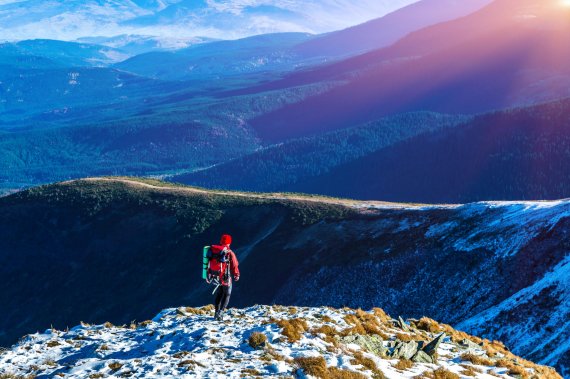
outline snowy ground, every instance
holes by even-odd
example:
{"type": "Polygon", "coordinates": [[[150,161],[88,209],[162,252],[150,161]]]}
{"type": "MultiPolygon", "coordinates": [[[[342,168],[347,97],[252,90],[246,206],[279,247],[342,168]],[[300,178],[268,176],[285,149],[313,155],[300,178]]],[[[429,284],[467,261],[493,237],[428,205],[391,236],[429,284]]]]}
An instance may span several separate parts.
{"type": "Polygon", "coordinates": [[[328,325],[338,332],[354,326],[346,317],[356,312],[348,309],[338,310],[327,308],[296,308],[257,306],[241,310],[231,309],[222,322],[214,321],[209,308],[194,309],[184,308],[164,310],[152,320],[127,326],[99,325],[80,325],[68,331],[48,330],[44,333],[28,335],[10,349],[0,354],[0,374],[31,375],[41,378],[84,378],[157,377],[196,378],[308,377],[294,358],[323,356],[328,366],[362,373],[366,377],[379,378],[353,359],[359,351],[373,361],[386,378],[414,378],[442,367],[462,378],[509,378],[508,369],[494,366],[476,366],[460,358],[467,352],[486,357],[484,348],[473,343],[466,346],[454,342],[446,335],[437,352],[439,357],[436,364],[413,363],[410,368],[399,370],[394,367],[400,360],[388,357],[397,338],[423,339],[428,341],[439,333],[430,333],[416,328],[396,327],[390,319],[383,319],[384,344],[388,352],[381,357],[364,350],[357,344],[332,343],[330,335],[316,333],[315,329],[328,325]],[[303,319],[309,327],[295,343],[284,336],[276,320],[286,320],[303,319]],[[255,350],[247,341],[253,332],[262,332],[267,338],[267,344],[255,350]],[[474,369],[470,376],[464,375],[470,367],[474,369]]]}

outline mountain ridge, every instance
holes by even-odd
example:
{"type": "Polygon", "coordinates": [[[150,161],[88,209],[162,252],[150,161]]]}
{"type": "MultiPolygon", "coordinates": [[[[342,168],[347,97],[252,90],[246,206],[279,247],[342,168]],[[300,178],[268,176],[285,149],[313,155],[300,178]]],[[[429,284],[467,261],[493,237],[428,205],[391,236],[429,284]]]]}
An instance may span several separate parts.
{"type": "Polygon", "coordinates": [[[486,203],[439,206],[358,202],[291,195],[236,196],[233,192],[197,192],[166,183],[136,179],[107,178],[69,182],[39,187],[0,198],[0,254],[3,259],[10,257],[11,267],[0,266],[0,274],[5,279],[0,286],[6,316],[0,323],[2,344],[10,343],[23,334],[50,326],[63,328],[83,320],[96,323],[108,321],[119,324],[150,318],[157,310],[181,304],[198,305],[211,301],[210,290],[202,283],[199,272],[202,247],[225,233],[232,233],[242,275],[231,301],[237,308],[263,302],[310,306],[384,307],[388,313],[420,317],[426,315],[455,326],[477,315],[481,317],[466,324],[485,338],[501,339],[517,353],[543,364],[555,366],[566,376],[570,351],[567,347],[568,332],[553,325],[570,314],[567,298],[568,279],[563,274],[570,246],[565,232],[570,224],[570,201],[486,203]],[[558,348],[553,356],[548,349],[537,349],[545,341],[558,348]],[[361,275],[373,266],[376,276],[361,275]],[[498,306],[500,313],[484,313],[498,306]],[[520,298],[515,304],[507,299],[520,298]]]}

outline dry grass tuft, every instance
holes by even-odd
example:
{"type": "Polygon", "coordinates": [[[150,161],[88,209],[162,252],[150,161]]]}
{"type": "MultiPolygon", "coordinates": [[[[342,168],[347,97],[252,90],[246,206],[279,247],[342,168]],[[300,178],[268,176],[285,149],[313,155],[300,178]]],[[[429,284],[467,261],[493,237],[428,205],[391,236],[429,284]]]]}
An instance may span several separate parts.
{"type": "Polygon", "coordinates": [[[245,368],[241,369],[241,374],[245,376],[243,377],[260,376],[261,374],[261,372],[255,369],[251,368],[245,368]]]}
{"type": "Polygon", "coordinates": [[[328,374],[328,370],[325,359],[319,356],[320,357],[299,357],[294,360],[295,363],[299,369],[302,369],[304,374],[314,376],[318,378],[325,379],[329,378],[328,374]]]}
{"type": "Polygon", "coordinates": [[[426,340],[423,336],[419,335],[414,335],[406,333],[397,333],[396,335],[396,339],[402,341],[402,342],[417,341],[426,341],[426,340]]]}
{"type": "Polygon", "coordinates": [[[325,379],[368,379],[368,377],[360,373],[353,371],[340,369],[335,367],[333,367],[328,369],[328,377],[325,379]]]}
{"type": "Polygon", "coordinates": [[[433,372],[433,378],[436,379],[460,379],[460,376],[456,374],[441,367],[434,371],[433,372]]]}
{"type": "Polygon", "coordinates": [[[434,320],[426,317],[422,317],[419,321],[413,323],[413,324],[417,329],[426,331],[432,333],[436,333],[440,331],[441,327],[439,323],[438,323],[434,320]]]}
{"type": "Polygon", "coordinates": [[[53,340],[51,341],[50,341],[45,345],[50,348],[55,347],[61,345],[57,340],[53,340]]]}
{"type": "Polygon", "coordinates": [[[213,305],[209,305],[201,308],[185,307],[181,307],[177,309],[177,314],[178,316],[199,315],[207,315],[211,314],[214,309],[213,305]]]}
{"type": "Polygon", "coordinates": [[[33,375],[21,375],[9,373],[0,373],[0,379],[33,379],[37,376],[33,375]]]}
{"type": "Polygon", "coordinates": [[[354,371],[344,370],[334,367],[328,368],[325,359],[320,356],[318,357],[298,357],[294,361],[298,369],[302,369],[304,374],[313,376],[320,379],[368,379],[365,375],[354,371]]]}
{"type": "Polygon", "coordinates": [[[460,358],[465,361],[468,361],[476,365],[489,366],[494,366],[495,362],[490,359],[486,357],[477,355],[472,353],[464,353],[466,354],[462,354],[460,358]]]}
{"type": "Polygon", "coordinates": [[[464,370],[460,373],[463,375],[473,377],[477,376],[478,373],[482,373],[482,371],[472,366],[465,365],[461,365],[461,366],[463,369],[464,370]]]}
{"type": "Polygon", "coordinates": [[[205,365],[201,363],[191,359],[187,359],[180,362],[179,362],[177,366],[180,367],[188,366],[190,365],[195,366],[199,366],[203,368],[207,367],[205,365]]]}
{"type": "Polygon", "coordinates": [[[250,336],[248,340],[249,345],[253,348],[256,349],[260,348],[265,346],[267,342],[267,336],[264,334],[260,332],[253,332],[250,336]]]}
{"type": "Polygon", "coordinates": [[[495,365],[496,367],[500,367],[508,369],[508,375],[518,375],[525,379],[529,377],[529,375],[525,368],[508,359],[501,359],[497,361],[496,360],[495,365]]]}
{"type": "Polygon", "coordinates": [[[111,363],[107,366],[113,371],[117,371],[123,367],[123,364],[122,364],[118,362],[114,362],[112,363],[111,363]]]}
{"type": "Polygon", "coordinates": [[[395,368],[401,371],[407,370],[413,367],[414,363],[410,360],[406,359],[400,359],[397,363],[392,366],[395,368]]]}
{"type": "Polygon", "coordinates": [[[373,308],[373,310],[372,310],[374,314],[381,322],[385,324],[389,324],[391,319],[391,317],[385,313],[383,309],[379,308],[373,308]]]}
{"type": "Polygon", "coordinates": [[[356,365],[360,365],[372,372],[372,379],[385,379],[383,372],[379,369],[373,359],[364,356],[363,352],[357,351],[359,352],[354,353],[354,357],[351,361],[351,364],[356,365]]]}
{"type": "Polygon", "coordinates": [[[188,351],[181,351],[174,353],[172,356],[173,358],[178,359],[182,358],[190,354],[188,351]]]}
{"type": "Polygon", "coordinates": [[[277,324],[282,330],[281,334],[287,338],[291,342],[296,342],[300,340],[302,336],[308,329],[308,325],[306,320],[302,318],[294,318],[296,319],[285,320],[287,319],[279,320],[271,320],[271,322],[277,324]]]}
{"type": "Polygon", "coordinates": [[[352,325],[352,327],[345,329],[339,335],[344,336],[357,334],[364,335],[377,335],[384,339],[389,339],[389,336],[381,330],[385,327],[380,319],[374,314],[370,314],[359,309],[353,313],[345,315],[344,320],[347,324],[352,325]]]}

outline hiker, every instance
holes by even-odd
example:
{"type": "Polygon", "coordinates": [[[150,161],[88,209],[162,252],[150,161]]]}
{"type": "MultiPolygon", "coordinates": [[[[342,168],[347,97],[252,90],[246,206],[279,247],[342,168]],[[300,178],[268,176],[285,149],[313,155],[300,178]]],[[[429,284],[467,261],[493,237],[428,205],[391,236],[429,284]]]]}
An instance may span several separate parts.
{"type": "Polygon", "coordinates": [[[222,320],[222,315],[226,308],[229,302],[232,290],[232,279],[238,281],[240,276],[238,264],[239,264],[235,254],[230,248],[232,240],[230,235],[225,234],[221,236],[220,245],[211,245],[208,257],[209,261],[208,268],[207,282],[216,284],[217,288],[215,292],[215,320],[222,320]]]}

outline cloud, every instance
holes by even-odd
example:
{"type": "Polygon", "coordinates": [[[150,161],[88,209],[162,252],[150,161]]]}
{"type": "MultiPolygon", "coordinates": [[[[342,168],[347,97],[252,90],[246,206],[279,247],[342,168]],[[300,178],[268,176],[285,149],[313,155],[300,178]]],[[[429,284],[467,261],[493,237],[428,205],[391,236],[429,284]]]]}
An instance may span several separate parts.
{"type": "Polygon", "coordinates": [[[153,4],[149,1],[89,0],[85,1],[73,0],[0,0],[0,38],[7,40],[42,38],[72,40],[82,37],[97,36],[113,36],[123,34],[143,34],[166,38],[181,37],[188,38],[197,36],[213,38],[239,38],[262,33],[285,32],[300,32],[321,33],[348,27],[383,15],[418,0],[359,0],[356,6],[354,0],[206,0],[201,8],[196,9],[197,0],[156,0],[154,9],[144,4],[153,4]],[[14,4],[25,1],[25,8],[14,4]],[[176,11],[168,12],[170,6],[176,7],[176,11]],[[144,22],[137,22],[141,16],[145,17],[144,22]]]}

